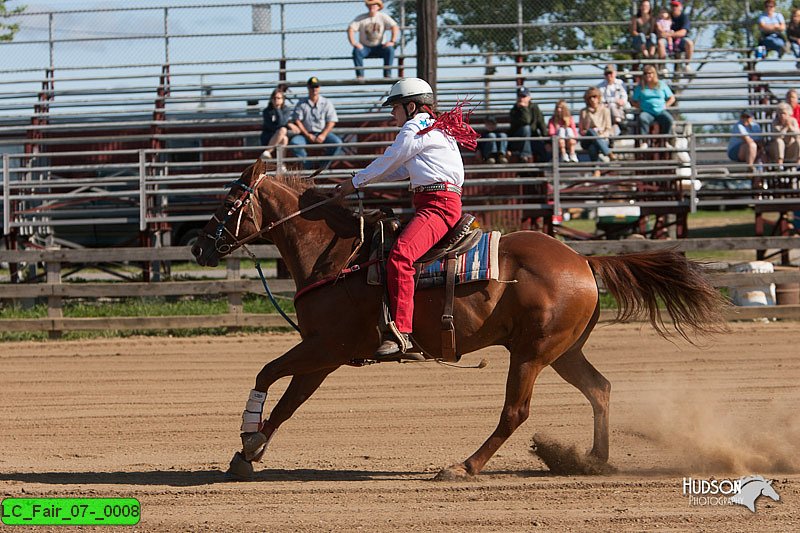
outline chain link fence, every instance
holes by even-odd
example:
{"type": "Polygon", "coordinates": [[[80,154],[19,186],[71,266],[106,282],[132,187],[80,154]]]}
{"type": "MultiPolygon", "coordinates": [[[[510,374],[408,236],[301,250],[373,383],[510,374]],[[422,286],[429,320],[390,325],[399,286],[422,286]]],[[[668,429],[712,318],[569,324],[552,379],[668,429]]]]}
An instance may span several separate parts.
{"type": "MultiPolygon", "coordinates": [[[[176,3],[166,7],[148,7],[131,0],[114,2],[114,9],[64,10],[45,12],[28,11],[0,19],[0,23],[20,26],[12,42],[0,42],[0,71],[84,68],[92,66],[131,65],[198,62],[207,64],[273,58],[317,59],[318,66],[337,67],[336,61],[349,59],[351,51],[345,33],[350,20],[367,10],[361,1],[339,0],[189,5],[176,3]]],[[[530,60],[541,62],[565,59],[563,51],[610,51],[630,49],[630,19],[639,2],[626,0],[439,0],[439,53],[490,53],[511,57],[526,52],[537,52],[530,60]]],[[[707,47],[741,47],[751,45],[754,15],[747,0],[700,1],[688,0],[685,4],[693,22],[695,38],[707,47]]],[[[399,54],[415,55],[416,0],[387,0],[385,11],[404,27],[399,54]]],[[[653,0],[654,13],[668,1],[653,0]]],[[[778,4],[788,14],[791,2],[784,0],[778,4]]]]}

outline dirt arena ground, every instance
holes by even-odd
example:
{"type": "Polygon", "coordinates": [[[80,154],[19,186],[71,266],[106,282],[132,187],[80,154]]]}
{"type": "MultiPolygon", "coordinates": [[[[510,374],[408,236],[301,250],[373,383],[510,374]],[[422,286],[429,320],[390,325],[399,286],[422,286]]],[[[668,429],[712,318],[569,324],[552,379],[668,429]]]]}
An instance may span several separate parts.
{"type": "MultiPolygon", "coordinates": [[[[666,531],[796,531],[800,520],[800,323],[733,323],[731,332],[700,348],[666,341],[638,325],[601,326],[590,339],[586,355],[612,383],[610,461],[618,472],[599,476],[555,476],[529,451],[534,431],[586,451],[591,445],[592,410],[581,395],[548,368],[536,383],[531,416],[476,479],[464,482],[431,482],[438,469],[467,458],[496,426],[502,402],[507,359],[503,349],[489,349],[464,357],[465,364],[488,358],[489,366],[482,370],[449,369],[435,364],[411,365],[388,364],[338,370],[276,435],[253,483],[225,483],[222,472],[239,444],[240,415],[255,376],[265,362],[276,357],[298,341],[294,334],[190,338],[143,338],[73,342],[0,344],[0,490],[4,496],[135,497],[141,501],[143,518],[135,531],[666,531]],[[766,476],[782,498],[777,502],[761,496],[755,514],[741,506],[691,506],[681,491],[682,478],[734,478],[752,473],[766,476]]],[[[270,406],[287,383],[281,380],[267,398],[270,406]]],[[[73,528],[39,527],[33,531],[65,531],[73,528]]]]}

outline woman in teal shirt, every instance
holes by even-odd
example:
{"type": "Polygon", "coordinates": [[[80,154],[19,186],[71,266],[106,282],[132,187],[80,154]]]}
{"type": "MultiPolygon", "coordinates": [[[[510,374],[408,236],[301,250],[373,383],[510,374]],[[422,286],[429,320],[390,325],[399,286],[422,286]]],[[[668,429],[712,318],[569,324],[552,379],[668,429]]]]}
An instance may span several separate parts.
{"type": "Polygon", "coordinates": [[[641,82],[634,90],[632,101],[633,105],[641,111],[639,117],[642,134],[648,134],[651,125],[654,121],[659,125],[661,134],[667,134],[672,131],[673,119],[667,108],[675,102],[676,98],[667,84],[659,80],[656,72],[656,68],[652,65],[646,65],[643,69],[643,77],[641,82]]]}

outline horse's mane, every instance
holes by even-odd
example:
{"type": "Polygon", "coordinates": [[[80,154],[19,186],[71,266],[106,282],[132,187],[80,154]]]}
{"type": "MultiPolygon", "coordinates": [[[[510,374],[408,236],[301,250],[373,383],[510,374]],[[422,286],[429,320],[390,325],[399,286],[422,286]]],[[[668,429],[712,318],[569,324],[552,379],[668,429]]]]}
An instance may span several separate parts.
{"type": "MultiPolygon", "coordinates": [[[[299,171],[277,173],[267,170],[267,165],[259,159],[246,169],[245,173],[249,172],[253,174],[266,173],[269,181],[284,186],[297,194],[303,204],[309,205],[325,199],[330,198],[331,194],[318,190],[313,180],[305,178],[299,171]]],[[[320,209],[326,211],[335,217],[344,219],[356,225],[356,210],[339,201],[320,206],[320,209]]]]}

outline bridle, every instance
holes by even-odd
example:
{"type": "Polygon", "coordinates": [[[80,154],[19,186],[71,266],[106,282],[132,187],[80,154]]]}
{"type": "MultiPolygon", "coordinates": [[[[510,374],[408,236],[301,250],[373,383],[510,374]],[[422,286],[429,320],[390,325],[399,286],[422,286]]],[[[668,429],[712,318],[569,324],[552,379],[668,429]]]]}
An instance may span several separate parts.
{"type": "MultiPolygon", "coordinates": [[[[206,232],[206,237],[213,240],[215,250],[222,255],[226,255],[241,246],[254,262],[267,295],[274,307],[281,315],[294,329],[302,334],[298,325],[283,311],[269,287],[258,260],[254,253],[248,249],[245,245],[267,233],[276,227],[293,218],[337,199],[337,196],[329,197],[297,211],[269,224],[265,228],[260,228],[255,216],[255,210],[252,200],[253,194],[266,176],[265,172],[261,173],[251,188],[239,179],[233,182],[230,186],[237,185],[242,189],[242,193],[235,199],[221,220],[215,213],[211,219],[217,220],[218,224],[213,235],[206,232]],[[238,239],[238,235],[244,213],[243,207],[251,205],[251,215],[256,232],[242,239],[238,239]],[[235,234],[227,228],[226,224],[238,211],[238,217],[235,234]],[[232,244],[225,243],[225,232],[235,240],[232,244]]],[[[347,266],[359,251],[364,241],[363,235],[364,229],[363,207],[359,196],[359,204],[362,212],[360,218],[361,239],[342,269],[338,275],[342,275],[347,266]]],[[[317,175],[322,169],[313,173],[311,177],[317,175]]],[[[327,168],[330,163],[323,168],[327,168]]]]}
{"type": "Polygon", "coordinates": [[[235,181],[230,185],[238,185],[242,192],[230,205],[226,214],[220,219],[215,213],[212,218],[218,222],[214,234],[207,233],[206,237],[212,240],[216,251],[221,255],[225,255],[242,246],[264,235],[276,227],[293,218],[337,199],[335,196],[327,198],[299,210],[276,221],[272,222],[262,229],[256,219],[253,203],[253,194],[258,188],[262,180],[267,176],[262,172],[251,187],[243,183],[240,179],[235,181]],[[244,207],[249,205],[251,209],[251,216],[256,232],[242,239],[238,237],[242,219],[244,215],[244,207]],[[235,232],[231,232],[227,227],[228,221],[239,212],[235,232]],[[233,238],[234,242],[227,244],[225,234],[233,238]]]}

